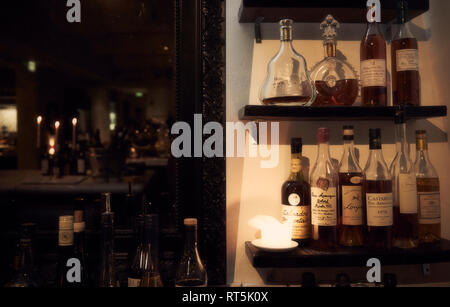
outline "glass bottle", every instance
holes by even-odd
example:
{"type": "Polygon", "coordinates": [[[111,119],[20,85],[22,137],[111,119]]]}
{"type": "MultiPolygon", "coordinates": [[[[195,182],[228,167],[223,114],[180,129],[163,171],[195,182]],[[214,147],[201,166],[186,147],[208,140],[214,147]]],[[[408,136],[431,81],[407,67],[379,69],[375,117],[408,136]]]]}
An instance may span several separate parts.
{"type": "Polygon", "coordinates": [[[144,218],[144,239],[142,255],[141,262],[140,266],[142,270],[142,275],[140,285],[140,287],[163,287],[163,285],[159,271],[159,224],[158,215],[146,215],[144,218]]]}
{"type": "Polygon", "coordinates": [[[379,25],[376,21],[375,15],[370,17],[368,24],[366,34],[362,40],[360,53],[361,59],[361,69],[360,69],[362,88],[361,93],[363,106],[387,106],[387,83],[386,54],[386,43],[379,28],[379,25]]]}
{"type": "Polygon", "coordinates": [[[416,143],[417,151],[415,165],[415,170],[417,181],[417,187],[419,202],[419,244],[431,244],[440,242],[441,238],[441,219],[440,196],[440,184],[439,177],[436,171],[430,161],[428,151],[428,147],[426,131],[416,131],[416,143]]]}
{"type": "Polygon", "coordinates": [[[393,179],[394,211],[394,246],[399,248],[408,249],[418,247],[418,213],[417,190],[417,186],[414,166],[410,158],[410,154],[409,145],[407,141],[405,113],[403,110],[398,110],[395,117],[396,141],[397,153],[391,165],[390,172],[393,179]]]}
{"type": "Polygon", "coordinates": [[[318,131],[318,141],[319,147],[317,160],[312,170],[310,179],[311,191],[311,209],[313,236],[313,245],[320,249],[331,249],[337,247],[337,227],[338,219],[337,206],[338,184],[338,173],[331,160],[329,149],[329,129],[321,127],[318,131]]]}
{"type": "Polygon", "coordinates": [[[118,286],[116,278],[115,258],[114,251],[114,212],[111,211],[111,193],[105,193],[104,195],[106,203],[106,208],[105,212],[101,216],[101,256],[100,279],[100,287],[107,288],[116,287],[118,286]]]}
{"type": "Polygon", "coordinates": [[[303,175],[302,168],[302,139],[298,138],[292,139],[291,148],[291,172],[287,181],[283,184],[281,193],[282,197],[282,222],[292,221],[292,240],[297,241],[302,246],[307,246],[311,240],[311,216],[310,185],[306,181],[303,175]]]}
{"type": "Polygon", "coordinates": [[[208,282],[207,273],[201,259],[198,251],[197,228],[198,223],[197,219],[184,219],[185,231],[185,237],[184,252],[180,262],[176,276],[176,281],[175,283],[176,287],[206,287],[208,282]]]}
{"type": "Polygon", "coordinates": [[[142,261],[144,258],[144,215],[139,215],[136,219],[136,228],[138,239],[138,245],[133,259],[129,270],[128,279],[128,287],[139,287],[141,282],[143,268],[142,261]]]}
{"type": "Polygon", "coordinates": [[[417,40],[410,31],[408,13],[408,1],[400,0],[398,3],[399,12],[398,13],[398,20],[399,28],[393,38],[391,50],[392,66],[392,80],[393,102],[394,105],[403,105],[420,106],[421,100],[419,66],[418,44],[417,40]]]}
{"type": "Polygon", "coordinates": [[[14,274],[12,279],[4,287],[11,288],[20,288],[37,287],[37,283],[34,277],[34,271],[35,267],[34,258],[33,245],[31,235],[28,230],[28,225],[24,223],[21,227],[21,232],[18,246],[19,250],[18,254],[14,260],[14,274]]]}
{"type": "Polygon", "coordinates": [[[336,58],[336,53],[337,43],[336,39],[337,35],[337,30],[340,26],[339,22],[334,19],[332,15],[328,15],[320,26],[323,32],[325,55],[325,59],[314,66],[312,70],[311,77],[315,85],[316,91],[316,98],[313,106],[341,105],[346,106],[350,106],[354,104],[359,92],[359,83],[357,79],[355,70],[346,61],[342,61],[336,58]]]}
{"type": "Polygon", "coordinates": [[[80,261],[81,269],[81,281],[77,286],[84,287],[88,287],[88,280],[87,261],[86,257],[85,236],[85,228],[86,228],[84,220],[84,212],[81,207],[84,202],[84,199],[80,198],[75,201],[81,206],[74,211],[74,251],[75,257],[80,261]]]}
{"type": "Polygon", "coordinates": [[[339,187],[340,203],[339,210],[340,214],[339,231],[339,244],[343,246],[353,247],[354,246],[362,246],[364,243],[364,230],[365,212],[362,199],[362,187],[364,179],[363,172],[359,165],[354,146],[354,130],[353,126],[344,126],[343,132],[344,146],[344,153],[339,166],[339,187]]]}
{"type": "Polygon", "coordinates": [[[367,244],[369,248],[389,250],[392,248],[393,216],[393,189],[392,178],[383,156],[381,140],[381,129],[370,129],[370,152],[367,164],[364,170],[365,175],[364,188],[365,200],[367,219],[367,244]]]}
{"type": "Polygon", "coordinates": [[[294,49],[292,44],[293,38],[293,21],[289,19],[280,20],[281,32],[281,47],[277,55],[272,59],[268,65],[268,74],[260,93],[260,99],[264,105],[291,105],[307,106],[311,105],[315,98],[315,92],[314,85],[310,78],[306,62],[303,56],[297,53],[294,49]]]}
{"type": "Polygon", "coordinates": [[[69,260],[75,258],[74,247],[74,216],[61,216],[59,219],[58,246],[57,285],[58,288],[75,287],[76,285],[76,280],[68,280],[68,270],[71,269],[67,266],[69,260]]]}

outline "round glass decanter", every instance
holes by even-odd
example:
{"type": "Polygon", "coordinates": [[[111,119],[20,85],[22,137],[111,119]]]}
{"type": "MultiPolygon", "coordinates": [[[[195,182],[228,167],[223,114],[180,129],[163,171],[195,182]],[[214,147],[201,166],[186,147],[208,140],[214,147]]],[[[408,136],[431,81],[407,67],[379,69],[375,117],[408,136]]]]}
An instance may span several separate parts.
{"type": "Polygon", "coordinates": [[[307,106],[311,105],[315,97],[315,92],[314,85],[309,76],[306,62],[303,56],[297,53],[294,49],[292,44],[293,38],[293,21],[289,19],[280,20],[281,32],[281,47],[278,53],[268,64],[268,74],[260,93],[260,100],[265,105],[288,105],[307,106]]]}
{"type": "Polygon", "coordinates": [[[316,97],[313,106],[350,106],[354,104],[358,96],[359,90],[359,83],[354,69],[346,62],[336,58],[336,38],[337,34],[336,30],[341,26],[331,15],[328,15],[320,26],[323,31],[325,58],[314,66],[311,75],[311,77],[315,85],[316,93],[316,97]]]}

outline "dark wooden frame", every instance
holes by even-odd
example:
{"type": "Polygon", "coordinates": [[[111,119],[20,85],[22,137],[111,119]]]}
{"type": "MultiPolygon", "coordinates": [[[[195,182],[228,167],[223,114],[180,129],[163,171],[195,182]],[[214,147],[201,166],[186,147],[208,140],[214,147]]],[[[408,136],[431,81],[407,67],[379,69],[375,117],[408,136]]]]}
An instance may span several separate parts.
{"type": "MultiPolygon", "coordinates": [[[[177,121],[182,121],[190,123],[192,128],[194,114],[203,114],[203,123],[214,121],[225,125],[225,34],[225,0],[175,0],[176,20],[176,91],[177,121]]],[[[176,189],[176,206],[180,215],[178,222],[181,227],[181,218],[194,216],[199,218],[199,232],[200,252],[205,260],[208,273],[209,285],[226,285],[226,165],[225,158],[183,158],[177,160],[176,189]]]]}

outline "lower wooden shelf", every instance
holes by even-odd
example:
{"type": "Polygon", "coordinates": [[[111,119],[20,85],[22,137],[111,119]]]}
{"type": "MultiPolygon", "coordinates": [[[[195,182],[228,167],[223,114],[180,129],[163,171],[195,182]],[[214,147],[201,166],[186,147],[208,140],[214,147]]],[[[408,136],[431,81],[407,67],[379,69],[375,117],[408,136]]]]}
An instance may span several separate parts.
{"type": "Polygon", "coordinates": [[[412,250],[393,249],[392,251],[372,251],[362,248],[342,248],[331,251],[320,251],[308,248],[299,248],[294,251],[287,253],[274,253],[264,252],[253,246],[251,242],[246,242],[246,253],[250,261],[255,268],[304,268],[327,267],[357,267],[366,266],[368,260],[372,258],[376,258],[380,260],[382,265],[403,265],[424,264],[441,263],[450,262],[450,241],[442,240],[439,244],[427,247],[423,247],[412,250]]]}

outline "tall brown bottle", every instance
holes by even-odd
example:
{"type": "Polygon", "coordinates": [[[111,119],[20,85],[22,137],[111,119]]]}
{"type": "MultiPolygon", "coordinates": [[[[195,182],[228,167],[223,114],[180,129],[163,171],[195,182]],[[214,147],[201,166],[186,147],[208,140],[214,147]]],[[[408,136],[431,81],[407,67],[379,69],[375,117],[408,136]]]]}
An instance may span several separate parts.
{"type": "Polygon", "coordinates": [[[420,84],[419,67],[418,44],[417,40],[411,32],[409,27],[408,8],[408,3],[403,0],[399,1],[399,7],[398,20],[399,28],[393,39],[391,51],[392,65],[392,81],[393,101],[394,105],[403,105],[420,106],[420,84]]]}
{"type": "Polygon", "coordinates": [[[386,57],[386,43],[379,28],[379,24],[375,21],[375,16],[370,16],[368,23],[367,30],[365,35],[361,42],[361,48],[360,52],[361,60],[361,78],[362,88],[361,93],[363,106],[387,106],[387,80],[386,57]]]}

